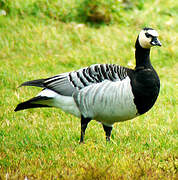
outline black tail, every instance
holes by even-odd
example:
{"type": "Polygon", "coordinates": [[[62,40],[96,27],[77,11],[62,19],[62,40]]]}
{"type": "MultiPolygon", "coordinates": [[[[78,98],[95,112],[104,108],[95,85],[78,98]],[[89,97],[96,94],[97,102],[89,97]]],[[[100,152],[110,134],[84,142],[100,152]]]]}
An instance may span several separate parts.
{"type": "Polygon", "coordinates": [[[46,79],[38,79],[36,80],[28,81],[21,84],[19,87],[24,86],[35,86],[44,88],[44,84],[43,84],[45,80],[46,79]]]}
{"type": "Polygon", "coordinates": [[[31,108],[46,107],[53,107],[47,104],[49,104],[49,100],[53,99],[51,98],[39,96],[36,97],[35,97],[27,101],[21,103],[17,105],[17,106],[14,111],[17,111],[31,108]]]}

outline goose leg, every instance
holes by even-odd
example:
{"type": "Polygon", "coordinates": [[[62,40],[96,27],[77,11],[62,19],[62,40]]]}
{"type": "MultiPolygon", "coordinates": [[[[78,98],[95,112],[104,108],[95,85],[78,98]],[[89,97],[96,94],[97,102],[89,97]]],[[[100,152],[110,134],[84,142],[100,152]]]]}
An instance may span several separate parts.
{"type": "Polygon", "coordinates": [[[85,131],[89,122],[91,121],[91,118],[84,118],[82,115],[81,118],[81,132],[80,143],[83,143],[84,141],[85,131]]]}
{"type": "Polygon", "coordinates": [[[103,126],[105,133],[106,137],[106,141],[110,141],[111,131],[112,131],[112,127],[107,126],[103,124],[103,126]]]}

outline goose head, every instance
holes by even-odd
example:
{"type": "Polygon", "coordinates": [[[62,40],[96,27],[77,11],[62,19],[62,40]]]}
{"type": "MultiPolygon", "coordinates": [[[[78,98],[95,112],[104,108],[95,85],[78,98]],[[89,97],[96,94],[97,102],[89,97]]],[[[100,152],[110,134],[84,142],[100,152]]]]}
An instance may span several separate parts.
{"type": "Polygon", "coordinates": [[[158,34],[157,31],[151,28],[146,28],[142,29],[138,36],[138,41],[141,47],[145,49],[149,49],[153,46],[161,46],[161,43],[158,38],[158,34]]]}

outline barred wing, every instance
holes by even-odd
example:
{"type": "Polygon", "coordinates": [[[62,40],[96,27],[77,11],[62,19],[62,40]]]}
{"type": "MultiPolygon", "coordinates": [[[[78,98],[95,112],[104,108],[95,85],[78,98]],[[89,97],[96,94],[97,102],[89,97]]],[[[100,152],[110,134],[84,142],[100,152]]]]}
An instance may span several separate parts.
{"type": "Polygon", "coordinates": [[[127,72],[132,69],[130,69],[120,66],[112,64],[96,64],[85,68],[79,69],[79,70],[67,73],[60,74],[46,79],[43,79],[25,82],[20,86],[36,86],[50,89],[62,95],[67,96],[72,96],[73,92],[77,90],[79,90],[87,86],[94,84],[99,83],[105,80],[116,81],[125,79],[127,76],[127,72]]]}

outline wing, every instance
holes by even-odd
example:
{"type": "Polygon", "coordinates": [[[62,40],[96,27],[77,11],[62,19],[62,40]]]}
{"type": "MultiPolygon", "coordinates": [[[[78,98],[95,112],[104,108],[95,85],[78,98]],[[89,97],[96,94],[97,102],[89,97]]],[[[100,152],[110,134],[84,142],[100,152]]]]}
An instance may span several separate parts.
{"type": "Polygon", "coordinates": [[[67,96],[72,96],[73,92],[77,90],[79,90],[87,86],[94,84],[99,83],[105,80],[116,81],[122,80],[126,78],[128,75],[129,71],[133,71],[132,70],[124,67],[112,64],[97,64],[84,68],[80,69],[76,71],[60,74],[46,79],[41,79],[30,81],[25,82],[20,86],[36,86],[50,89],[62,95],[67,96]]]}

